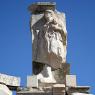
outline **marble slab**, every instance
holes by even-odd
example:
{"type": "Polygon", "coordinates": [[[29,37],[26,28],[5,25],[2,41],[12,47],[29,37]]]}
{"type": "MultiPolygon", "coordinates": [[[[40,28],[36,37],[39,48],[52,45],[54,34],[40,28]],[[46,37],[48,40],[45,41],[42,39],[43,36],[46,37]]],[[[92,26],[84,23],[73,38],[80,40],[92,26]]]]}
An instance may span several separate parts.
{"type": "Polygon", "coordinates": [[[12,91],[10,91],[6,85],[0,84],[0,95],[12,95],[12,91]]]}
{"type": "Polygon", "coordinates": [[[0,83],[11,86],[20,86],[20,78],[18,77],[8,75],[4,74],[1,74],[0,72],[0,83]]]}

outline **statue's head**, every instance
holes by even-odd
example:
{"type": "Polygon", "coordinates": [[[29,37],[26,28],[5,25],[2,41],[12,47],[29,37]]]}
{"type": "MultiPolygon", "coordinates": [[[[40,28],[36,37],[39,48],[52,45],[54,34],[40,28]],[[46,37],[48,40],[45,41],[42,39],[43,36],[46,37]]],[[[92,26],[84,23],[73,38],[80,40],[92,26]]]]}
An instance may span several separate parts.
{"type": "Polygon", "coordinates": [[[49,22],[52,22],[54,19],[53,15],[54,17],[54,13],[53,10],[46,10],[44,14],[45,19],[49,22]]]}

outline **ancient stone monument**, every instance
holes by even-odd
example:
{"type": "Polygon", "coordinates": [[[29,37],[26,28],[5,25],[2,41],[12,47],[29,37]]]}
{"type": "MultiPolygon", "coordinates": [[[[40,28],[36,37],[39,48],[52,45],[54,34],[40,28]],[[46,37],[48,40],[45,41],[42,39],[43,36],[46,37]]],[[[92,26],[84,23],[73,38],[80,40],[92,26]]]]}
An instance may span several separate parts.
{"type": "Polygon", "coordinates": [[[33,71],[33,75],[27,77],[27,86],[25,87],[21,87],[20,84],[20,78],[3,74],[0,74],[0,95],[12,95],[12,92],[13,90],[17,92],[17,95],[93,95],[88,93],[90,88],[89,86],[77,86],[76,77],[76,75],[71,75],[70,72],[70,64],[68,64],[66,59],[67,49],[67,35],[66,24],[65,13],[57,11],[56,8],[56,3],[52,2],[38,2],[29,6],[29,10],[32,15],[31,16],[30,23],[30,27],[32,38],[32,57],[33,71]]]}
{"type": "Polygon", "coordinates": [[[48,9],[43,10],[42,14],[41,14],[38,12],[37,14],[33,14],[31,20],[32,18],[31,25],[32,39],[32,43],[33,49],[32,47],[33,56],[32,54],[33,58],[33,63],[34,65],[33,70],[34,68],[33,72],[35,76],[36,75],[39,80],[39,81],[47,83],[56,83],[56,79],[55,81],[53,74],[52,73],[52,69],[57,69],[61,67],[61,65],[66,63],[66,38],[67,34],[65,20],[64,22],[65,16],[65,15],[61,13],[47,8],[48,9]],[[39,67],[41,66],[38,67],[38,64],[40,65],[41,64],[44,66],[42,67],[43,66],[39,67]],[[41,72],[38,72],[38,68],[40,69],[41,72]]]}
{"type": "Polygon", "coordinates": [[[17,95],[39,95],[37,94],[44,95],[88,95],[89,93],[89,86],[77,86],[76,79],[76,75],[71,75],[70,72],[70,64],[68,64],[66,60],[67,48],[67,35],[66,24],[65,13],[60,12],[57,10],[56,9],[56,3],[52,2],[38,2],[29,6],[29,10],[32,15],[31,16],[30,23],[30,27],[32,38],[32,57],[33,71],[33,75],[27,77],[27,87],[22,88],[17,91],[17,95]]]}

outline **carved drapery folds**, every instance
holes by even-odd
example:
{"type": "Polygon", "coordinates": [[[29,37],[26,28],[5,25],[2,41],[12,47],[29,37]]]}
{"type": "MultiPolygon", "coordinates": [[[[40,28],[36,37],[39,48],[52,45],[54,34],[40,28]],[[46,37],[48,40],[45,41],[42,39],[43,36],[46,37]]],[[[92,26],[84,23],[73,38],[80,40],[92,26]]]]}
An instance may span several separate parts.
{"type": "Polygon", "coordinates": [[[32,14],[31,20],[31,24],[32,40],[32,57],[33,57],[32,59],[33,61],[42,63],[50,65],[53,68],[59,68],[61,64],[66,62],[66,56],[67,50],[66,52],[67,40],[67,33],[66,29],[65,14],[63,13],[61,13],[57,11],[49,10],[44,10],[46,11],[42,14],[32,14]]]}

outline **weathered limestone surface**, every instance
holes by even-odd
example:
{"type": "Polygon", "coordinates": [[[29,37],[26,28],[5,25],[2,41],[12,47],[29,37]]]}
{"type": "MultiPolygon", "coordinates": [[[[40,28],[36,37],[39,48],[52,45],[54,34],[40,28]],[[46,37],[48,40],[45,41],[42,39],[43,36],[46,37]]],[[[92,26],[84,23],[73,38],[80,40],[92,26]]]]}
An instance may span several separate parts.
{"type": "Polygon", "coordinates": [[[88,86],[77,86],[73,87],[68,87],[67,90],[68,94],[71,93],[89,93],[90,87],[88,86]]]}
{"type": "Polygon", "coordinates": [[[39,74],[37,71],[37,77],[41,82],[46,83],[56,83],[56,81],[52,73],[52,69],[56,69],[60,68],[62,64],[66,63],[66,59],[67,49],[66,51],[67,43],[67,34],[66,27],[65,14],[57,11],[56,9],[55,11],[55,4],[53,3],[48,3],[45,2],[41,3],[36,3],[29,7],[29,11],[30,9],[32,12],[32,14],[30,24],[31,27],[30,27],[32,34],[32,54],[33,66],[37,66],[37,68],[35,67],[33,67],[33,73],[34,75],[37,69],[38,72],[39,70],[39,74]],[[45,65],[39,65],[40,63],[45,65]],[[38,65],[35,65],[35,63],[37,64],[38,62],[38,65]],[[38,67],[42,69],[40,69],[38,70],[38,67]],[[34,70],[35,68],[36,70],[34,70]]]}
{"type": "Polygon", "coordinates": [[[51,94],[56,95],[65,95],[64,91],[63,93],[54,93],[50,92],[46,93],[37,93],[25,92],[27,93],[23,92],[22,94],[16,94],[19,95],[53,95],[51,94]]]}
{"type": "Polygon", "coordinates": [[[0,95],[12,95],[12,91],[10,91],[6,85],[0,84],[0,95]]]}
{"type": "Polygon", "coordinates": [[[61,83],[65,84],[66,80],[66,75],[69,75],[70,73],[70,64],[66,63],[67,64],[62,64],[61,68],[58,69],[53,71],[52,72],[56,81],[58,82],[56,83],[61,83]]]}
{"type": "Polygon", "coordinates": [[[61,64],[66,62],[66,45],[67,45],[66,41],[67,37],[66,39],[67,33],[66,29],[65,14],[63,13],[61,13],[57,11],[48,10],[50,11],[47,11],[43,14],[32,14],[31,20],[31,24],[32,38],[32,54],[33,52],[32,56],[33,61],[46,64],[50,65],[53,68],[59,68],[61,64]],[[46,20],[49,13],[50,17],[48,17],[51,21],[47,21],[46,20]],[[52,23],[52,19],[53,21],[52,23]]]}
{"type": "Polygon", "coordinates": [[[92,95],[94,94],[90,94],[82,93],[73,93],[70,95],[92,95]]]}
{"type": "Polygon", "coordinates": [[[31,88],[27,90],[19,91],[18,90],[17,95],[65,95],[65,85],[63,84],[56,84],[52,86],[47,86],[46,88],[46,86],[38,89],[32,88],[31,88]]]}
{"type": "Polygon", "coordinates": [[[44,12],[44,11],[48,9],[51,10],[55,10],[56,5],[55,7],[56,3],[54,2],[38,2],[34,3],[28,7],[29,11],[34,14],[39,14],[40,12],[40,14],[44,12]]]}
{"type": "Polygon", "coordinates": [[[55,8],[55,4],[53,3],[40,2],[33,4],[30,7],[29,5],[29,9],[32,14],[30,23],[30,27],[32,36],[32,51],[33,71],[33,75],[27,77],[27,87],[19,89],[17,92],[17,95],[91,95],[93,94],[89,94],[89,91],[90,87],[86,86],[77,86],[76,79],[76,75],[70,75],[70,64],[66,64],[66,59],[67,49],[66,51],[67,43],[67,34],[66,27],[65,14],[57,11],[55,8]]]}
{"type": "Polygon", "coordinates": [[[71,87],[76,87],[77,86],[76,75],[66,75],[66,86],[71,87]]]}
{"type": "Polygon", "coordinates": [[[1,74],[0,72],[0,83],[11,86],[20,86],[20,78],[18,77],[8,75],[4,74],[1,74]]]}
{"type": "Polygon", "coordinates": [[[38,79],[36,75],[31,75],[33,76],[27,76],[27,87],[34,87],[38,88],[38,79]]]}
{"type": "Polygon", "coordinates": [[[49,86],[51,85],[45,86],[44,85],[41,89],[40,87],[37,89],[32,88],[28,88],[28,90],[24,90],[20,91],[17,92],[17,95],[35,95],[33,94],[37,95],[35,94],[39,95],[37,94],[44,95],[92,95],[94,94],[89,94],[89,88],[91,87],[87,86],[81,86],[71,87],[67,87],[63,84],[52,84],[54,85],[49,86]]]}

